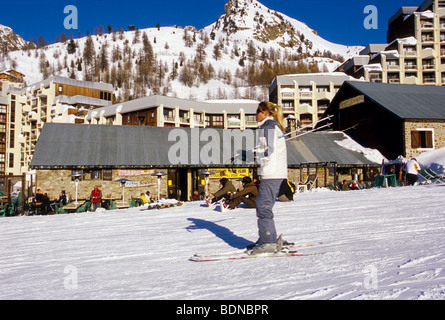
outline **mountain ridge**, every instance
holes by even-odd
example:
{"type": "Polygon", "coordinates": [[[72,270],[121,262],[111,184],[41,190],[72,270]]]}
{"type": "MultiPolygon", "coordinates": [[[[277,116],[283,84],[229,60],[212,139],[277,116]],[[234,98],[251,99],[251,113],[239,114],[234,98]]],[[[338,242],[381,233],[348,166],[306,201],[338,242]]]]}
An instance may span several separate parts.
{"type": "Polygon", "coordinates": [[[155,94],[161,94],[196,100],[245,98],[250,99],[266,99],[268,94],[268,86],[275,75],[286,73],[332,71],[345,59],[356,54],[363,47],[357,46],[345,46],[332,43],[318,36],[315,31],[302,22],[268,8],[256,0],[229,0],[225,7],[225,12],[213,23],[199,30],[192,26],[180,27],[157,27],[131,31],[115,30],[109,33],[100,33],[78,39],[69,40],[64,43],[57,43],[33,50],[20,50],[9,52],[0,69],[15,68],[25,74],[28,83],[35,83],[51,75],[59,75],[84,80],[111,82],[116,88],[117,102],[155,94]]]}

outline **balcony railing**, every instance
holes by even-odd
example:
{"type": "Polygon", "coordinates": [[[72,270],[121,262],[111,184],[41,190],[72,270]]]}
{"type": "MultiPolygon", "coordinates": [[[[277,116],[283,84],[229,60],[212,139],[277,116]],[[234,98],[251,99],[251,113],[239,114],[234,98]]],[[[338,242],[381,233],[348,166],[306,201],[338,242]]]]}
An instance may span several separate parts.
{"type": "Polygon", "coordinates": [[[422,69],[425,70],[433,70],[435,69],[435,65],[433,64],[424,64],[426,65],[422,65],[422,69]]]}
{"type": "Polygon", "coordinates": [[[299,93],[300,97],[307,98],[313,97],[312,96],[312,92],[310,91],[303,91],[299,93]]]}
{"type": "Polygon", "coordinates": [[[388,64],[387,67],[387,69],[392,70],[397,70],[401,67],[397,64],[388,64]]]}
{"type": "Polygon", "coordinates": [[[416,56],[417,54],[418,53],[414,50],[404,50],[404,55],[407,56],[416,56]]]}

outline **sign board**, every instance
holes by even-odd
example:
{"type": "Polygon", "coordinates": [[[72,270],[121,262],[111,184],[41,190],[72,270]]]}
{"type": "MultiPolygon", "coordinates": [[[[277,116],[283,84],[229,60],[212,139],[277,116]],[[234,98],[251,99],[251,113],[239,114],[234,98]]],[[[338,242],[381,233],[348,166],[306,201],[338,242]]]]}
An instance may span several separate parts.
{"type": "Polygon", "coordinates": [[[360,95],[346,100],[345,100],[340,103],[339,108],[340,110],[348,108],[365,102],[365,97],[364,95],[360,95]]]}
{"type": "Polygon", "coordinates": [[[235,179],[242,178],[246,176],[249,176],[249,169],[247,168],[209,168],[209,172],[210,171],[214,172],[214,174],[209,176],[210,179],[220,179],[224,177],[228,178],[229,179],[235,179]]]}

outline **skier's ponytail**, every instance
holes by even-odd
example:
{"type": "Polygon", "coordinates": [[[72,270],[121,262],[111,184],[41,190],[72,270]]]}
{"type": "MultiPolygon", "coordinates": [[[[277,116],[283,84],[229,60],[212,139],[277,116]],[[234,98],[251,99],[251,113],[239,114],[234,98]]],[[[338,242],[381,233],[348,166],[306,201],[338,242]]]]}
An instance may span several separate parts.
{"type": "Polygon", "coordinates": [[[281,107],[271,102],[266,101],[259,103],[258,109],[264,112],[265,111],[267,110],[274,119],[279,125],[280,129],[284,132],[285,128],[283,122],[283,115],[281,107]]]}

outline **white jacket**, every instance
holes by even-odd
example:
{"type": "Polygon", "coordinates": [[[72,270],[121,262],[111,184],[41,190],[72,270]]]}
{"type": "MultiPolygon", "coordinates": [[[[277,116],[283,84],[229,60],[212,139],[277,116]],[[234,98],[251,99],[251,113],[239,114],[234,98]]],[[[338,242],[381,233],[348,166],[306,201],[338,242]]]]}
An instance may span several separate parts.
{"type": "Polygon", "coordinates": [[[412,159],[406,163],[406,173],[409,174],[413,174],[417,175],[419,170],[421,169],[420,165],[416,160],[412,159]]]}
{"type": "Polygon", "coordinates": [[[260,166],[258,173],[261,179],[287,179],[287,150],[284,136],[280,138],[283,134],[277,122],[272,117],[268,117],[259,123],[258,141],[257,146],[260,146],[257,150],[257,155],[260,166]]]}

